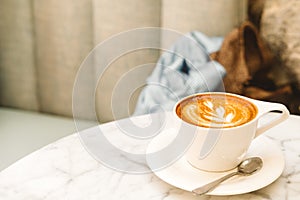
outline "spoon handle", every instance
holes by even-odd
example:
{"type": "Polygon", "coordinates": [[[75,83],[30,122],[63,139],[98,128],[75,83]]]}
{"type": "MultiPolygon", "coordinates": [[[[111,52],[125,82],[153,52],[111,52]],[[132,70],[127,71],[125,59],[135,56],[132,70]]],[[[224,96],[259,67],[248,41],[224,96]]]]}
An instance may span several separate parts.
{"type": "Polygon", "coordinates": [[[233,172],[222,177],[214,181],[203,186],[197,188],[192,191],[194,194],[198,195],[202,195],[212,190],[221,183],[229,178],[238,174],[240,173],[237,171],[235,172],[233,172]]]}

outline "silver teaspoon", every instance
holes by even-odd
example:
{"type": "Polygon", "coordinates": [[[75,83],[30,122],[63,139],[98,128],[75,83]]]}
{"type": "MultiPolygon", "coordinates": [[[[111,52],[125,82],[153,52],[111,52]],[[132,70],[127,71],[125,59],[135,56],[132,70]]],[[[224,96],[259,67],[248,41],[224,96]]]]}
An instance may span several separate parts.
{"type": "Polygon", "coordinates": [[[221,183],[231,177],[237,175],[250,175],[257,171],[261,169],[263,165],[263,162],[261,158],[257,157],[252,157],[246,159],[239,164],[236,171],[226,175],[212,182],[200,187],[193,190],[192,192],[197,195],[201,195],[206,193],[212,190],[221,183]]]}

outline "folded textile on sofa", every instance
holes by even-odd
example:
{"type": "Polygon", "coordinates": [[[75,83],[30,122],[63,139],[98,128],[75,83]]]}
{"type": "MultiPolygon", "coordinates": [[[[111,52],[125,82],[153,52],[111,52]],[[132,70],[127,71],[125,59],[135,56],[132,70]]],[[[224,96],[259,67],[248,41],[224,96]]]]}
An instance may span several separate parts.
{"type": "Polygon", "coordinates": [[[210,53],[218,51],[222,45],[223,39],[222,37],[209,37],[199,32],[194,31],[187,34],[178,39],[171,47],[161,55],[152,73],[148,78],[145,86],[140,95],[133,115],[138,115],[156,112],[172,110],[173,106],[179,99],[192,94],[200,92],[217,91],[224,91],[222,80],[226,73],[225,68],[216,61],[212,61],[209,56],[210,53]]]}

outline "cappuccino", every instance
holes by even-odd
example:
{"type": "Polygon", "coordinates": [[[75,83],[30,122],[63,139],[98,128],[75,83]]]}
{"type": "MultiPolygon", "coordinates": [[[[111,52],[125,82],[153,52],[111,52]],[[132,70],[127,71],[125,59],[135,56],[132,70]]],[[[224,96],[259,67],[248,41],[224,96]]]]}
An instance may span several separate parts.
{"type": "Polygon", "coordinates": [[[250,121],[256,117],[258,111],[256,106],[252,103],[248,101],[237,96],[232,95],[228,94],[219,94],[205,93],[203,94],[198,94],[185,99],[177,105],[176,110],[176,114],[183,120],[191,124],[203,127],[210,128],[227,128],[239,126],[244,124],[250,121]]]}
{"type": "Polygon", "coordinates": [[[222,92],[208,92],[195,94],[184,98],[178,101],[173,108],[174,121],[179,128],[178,132],[189,136],[193,136],[192,140],[186,151],[185,156],[189,163],[196,168],[201,170],[218,172],[230,170],[234,168],[243,160],[252,141],[261,134],[287,119],[289,116],[289,111],[283,104],[266,102],[248,98],[240,95],[222,92]],[[273,111],[280,111],[281,113],[278,117],[269,119],[264,118],[264,123],[259,124],[259,120],[264,116],[273,111]]]}

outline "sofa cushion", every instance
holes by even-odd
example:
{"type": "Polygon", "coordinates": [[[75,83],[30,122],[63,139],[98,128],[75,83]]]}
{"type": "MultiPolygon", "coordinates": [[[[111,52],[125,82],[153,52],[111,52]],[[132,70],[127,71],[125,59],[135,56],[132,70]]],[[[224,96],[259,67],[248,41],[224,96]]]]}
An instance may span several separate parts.
{"type": "MultiPolygon", "coordinates": [[[[60,138],[76,132],[76,128],[74,122],[72,118],[68,118],[51,115],[32,112],[15,109],[0,107],[0,124],[1,122],[0,131],[0,171],[17,160],[30,153],[46,145],[55,141],[60,138]]],[[[83,121],[82,125],[89,127],[94,125],[94,123],[87,121],[83,121]]]]}

